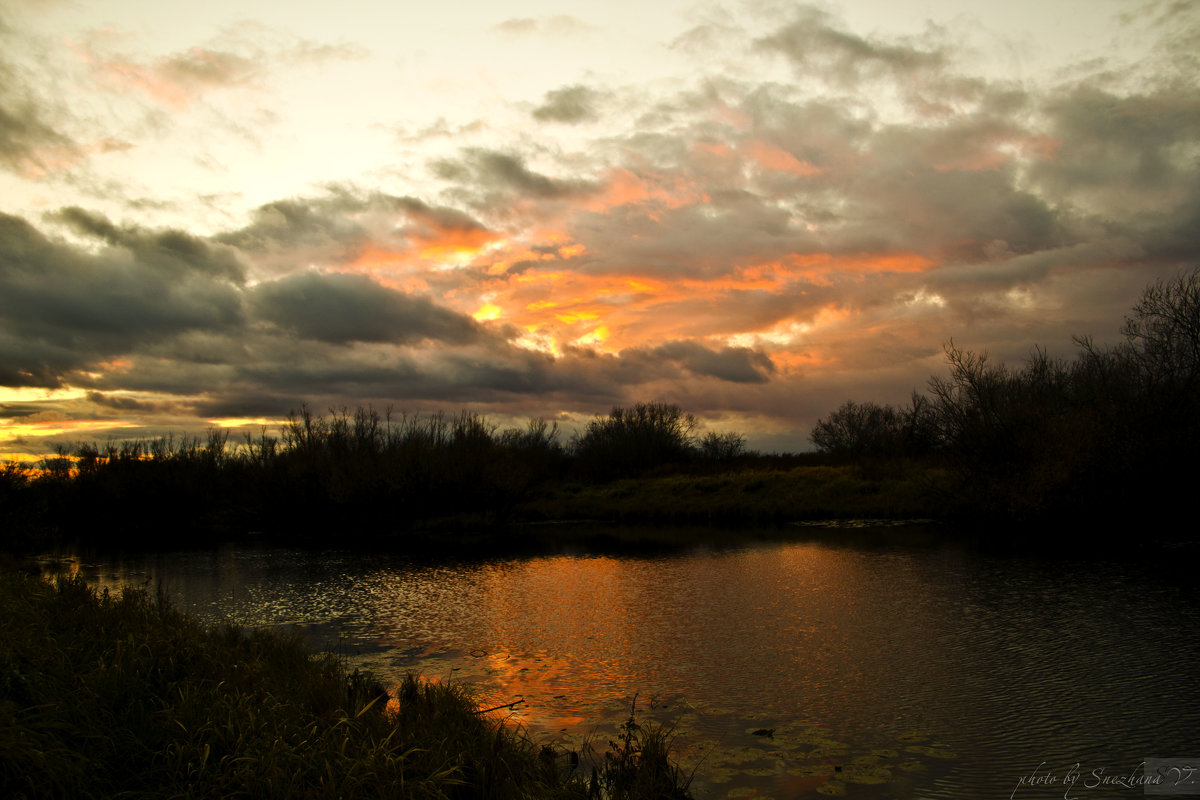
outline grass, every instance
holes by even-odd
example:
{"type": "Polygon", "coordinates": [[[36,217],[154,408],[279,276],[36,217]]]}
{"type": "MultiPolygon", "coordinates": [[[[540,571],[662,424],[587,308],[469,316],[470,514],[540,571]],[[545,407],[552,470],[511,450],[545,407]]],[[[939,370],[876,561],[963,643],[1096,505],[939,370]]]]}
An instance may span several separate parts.
{"type": "Polygon", "coordinates": [[[802,466],[789,469],[750,469],[714,475],[680,474],[612,481],[604,484],[570,484],[559,486],[516,508],[515,514],[530,519],[588,519],[621,522],[736,525],[765,525],[817,519],[872,518],[893,519],[940,517],[942,492],[948,484],[945,473],[926,467],[899,467],[873,472],[858,466],[802,466]]]}
{"type": "Polygon", "coordinates": [[[601,766],[593,767],[589,784],[589,794],[600,795],[617,800],[636,800],[640,798],[659,798],[663,800],[686,800],[690,797],[687,788],[691,781],[669,758],[671,729],[655,723],[644,725],[636,721],[636,695],[631,703],[629,718],[621,725],[616,741],[612,741],[601,766]]]}
{"type": "MultiPolygon", "coordinates": [[[[579,757],[536,745],[519,730],[483,714],[461,686],[406,678],[391,697],[370,675],[350,670],[332,654],[312,656],[296,637],[230,627],[208,628],[146,591],[98,594],[82,581],[61,577],[53,583],[7,570],[0,573],[0,796],[11,798],[527,798],[686,797],[685,787],[676,781],[672,794],[618,794],[574,768],[579,757]]],[[[663,748],[624,762],[624,770],[655,770],[678,778],[663,748]]]]}

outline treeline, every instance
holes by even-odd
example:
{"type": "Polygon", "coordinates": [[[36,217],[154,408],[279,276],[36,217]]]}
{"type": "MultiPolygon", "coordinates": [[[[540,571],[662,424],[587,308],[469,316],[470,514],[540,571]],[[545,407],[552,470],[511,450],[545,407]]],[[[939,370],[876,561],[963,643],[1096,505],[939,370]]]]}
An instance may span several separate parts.
{"type": "Polygon", "coordinates": [[[479,414],[394,415],[364,408],[316,414],[305,407],[292,415],[276,436],[263,431],[237,442],[224,430],[211,429],[205,439],[166,436],[153,440],[77,444],[44,461],[37,470],[10,463],[0,470],[0,518],[10,550],[35,541],[84,540],[157,545],[177,535],[191,543],[253,530],[314,542],[402,534],[437,525],[495,526],[510,519],[513,509],[550,484],[566,480],[591,483],[681,469],[704,471],[726,468],[745,454],[745,437],[732,433],[698,435],[696,418],[670,403],[650,402],[615,408],[589,422],[584,431],[564,443],[556,423],[532,418],[525,427],[501,429],[479,414]]]}
{"type": "Polygon", "coordinates": [[[1169,517],[1185,505],[1195,485],[1195,453],[1200,440],[1200,269],[1148,286],[1124,322],[1124,340],[1113,347],[1100,347],[1084,336],[1075,340],[1079,350],[1073,360],[1053,358],[1039,348],[1021,366],[991,362],[986,355],[947,345],[948,375],[932,377],[924,393],[915,392],[905,407],[850,401],[816,424],[810,438],[823,453],[859,461],[904,459],[944,464],[955,476],[946,504],[961,515],[1002,522],[1127,520],[1150,517],[1169,517]]]}

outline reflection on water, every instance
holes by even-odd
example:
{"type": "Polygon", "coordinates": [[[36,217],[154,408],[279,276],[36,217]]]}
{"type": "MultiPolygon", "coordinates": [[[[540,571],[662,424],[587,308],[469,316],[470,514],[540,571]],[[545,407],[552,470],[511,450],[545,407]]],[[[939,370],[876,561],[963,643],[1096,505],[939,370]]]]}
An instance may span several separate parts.
{"type": "MultiPolygon", "coordinates": [[[[573,747],[589,733],[603,745],[637,694],[642,713],[675,724],[685,762],[698,763],[697,796],[797,796],[849,787],[857,797],[1007,797],[1031,771],[1064,775],[1070,766],[1127,773],[1147,757],[1199,757],[1200,700],[1194,690],[1200,646],[1200,604],[1189,584],[1160,579],[1141,565],[986,558],[956,549],[865,549],[794,543],[646,558],[575,555],[425,564],[394,557],[239,548],[77,565],[83,577],[111,586],[160,582],[179,606],[210,621],[227,620],[249,626],[296,626],[315,646],[334,647],[383,676],[397,679],[407,671],[474,683],[487,706],[523,699],[513,716],[573,747]]],[[[1018,790],[1014,797],[1062,797],[1062,784],[1018,790]]]]}

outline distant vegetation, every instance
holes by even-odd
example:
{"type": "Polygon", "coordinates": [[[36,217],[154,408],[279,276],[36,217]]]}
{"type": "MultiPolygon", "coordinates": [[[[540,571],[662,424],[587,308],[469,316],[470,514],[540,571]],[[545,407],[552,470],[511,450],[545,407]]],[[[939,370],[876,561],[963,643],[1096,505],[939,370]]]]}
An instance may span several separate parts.
{"type": "Polygon", "coordinates": [[[45,461],[39,473],[13,463],[0,468],[0,522],[10,551],[74,540],[152,547],[175,541],[193,544],[258,531],[289,542],[342,543],[364,539],[434,544],[449,530],[498,531],[509,523],[578,519],[691,524],[770,524],[825,517],[952,517],[974,521],[1037,523],[1167,515],[1189,496],[1194,478],[1190,465],[1200,439],[1200,269],[1148,287],[1126,321],[1124,342],[1104,349],[1081,337],[1074,360],[1055,359],[1039,348],[1018,368],[992,362],[987,355],[947,345],[948,376],[936,376],[903,407],[851,400],[816,423],[811,435],[817,453],[780,457],[747,452],[741,433],[698,432],[697,419],[674,404],[651,402],[613,408],[565,443],[554,423],[535,418],[522,428],[499,429],[480,414],[416,416],[380,413],[371,408],[316,414],[300,408],[276,436],[265,432],[232,443],[226,431],[212,430],[207,437],[79,445],[45,461]]]}
{"type": "Polygon", "coordinates": [[[1078,353],[1073,360],[1056,359],[1037,348],[1019,368],[991,362],[987,355],[947,345],[948,376],[931,378],[926,394],[915,393],[906,407],[849,402],[816,424],[811,439],[822,452],[859,461],[902,458],[942,464],[953,474],[950,508],[962,515],[1005,522],[1088,521],[1167,517],[1185,507],[1195,486],[1195,454],[1200,443],[1200,269],[1147,287],[1124,324],[1124,342],[1103,349],[1084,336],[1076,338],[1078,353]]]}
{"type": "Polygon", "coordinates": [[[211,430],[206,439],[164,437],[154,440],[80,444],[46,460],[37,471],[13,463],[0,470],[0,523],[7,529],[9,550],[66,540],[157,546],[172,538],[193,543],[257,530],[297,542],[395,537],[429,529],[494,527],[528,515],[528,505],[562,482],[592,483],[681,469],[705,472],[729,468],[744,452],[744,438],[737,434],[695,435],[696,420],[674,405],[651,402],[616,408],[591,422],[583,434],[564,444],[554,423],[532,418],[524,428],[499,429],[480,414],[415,416],[380,413],[370,408],[315,414],[305,407],[293,414],[276,437],[263,431],[238,443],[226,431],[211,430]]]}
{"type": "Polygon", "coordinates": [[[0,572],[0,796],[7,798],[211,797],[216,798],[503,798],[583,800],[686,800],[688,780],[671,760],[663,729],[630,720],[623,736],[605,752],[573,752],[535,744],[522,731],[484,714],[460,685],[405,678],[390,696],[370,675],[349,670],[333,655],[312,656],[295,636],[225,627],[207,628],[144,591],[100,595],[79,580],[60,578],[55,583],[15,572],[0,572]]]}

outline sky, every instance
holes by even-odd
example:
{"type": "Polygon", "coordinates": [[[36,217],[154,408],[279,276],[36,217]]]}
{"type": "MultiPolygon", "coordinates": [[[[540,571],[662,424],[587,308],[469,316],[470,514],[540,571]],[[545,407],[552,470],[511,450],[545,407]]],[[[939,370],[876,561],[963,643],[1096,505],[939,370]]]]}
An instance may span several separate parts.
{"type": "Polygon", "coordinates": [[[1076,334],[1112,343],[1144,286],[1200,263],[1200,5],[1182,0],[854,0],[817,4],[778,2],[326,2],[5,0],[0,6],[0,460],[32,458],[74,441],[106,442],[229,428],[233,439],[277,425],[291,411],[369,407],[413,414],[476,410],[502,428],[542,416],[569,432],[616,405],[652,400],[678,404],[710,430],[742,432],[754,450],[804,451],[813,423],[849,399],[900,404],[944,370],[947,342],[1017,364],[1036,346],[1070,357],[1076,334]]]}

